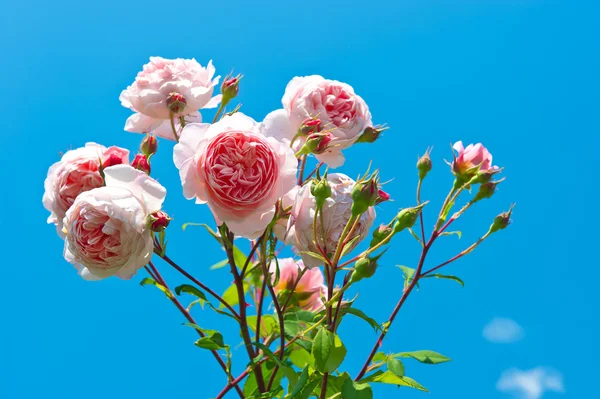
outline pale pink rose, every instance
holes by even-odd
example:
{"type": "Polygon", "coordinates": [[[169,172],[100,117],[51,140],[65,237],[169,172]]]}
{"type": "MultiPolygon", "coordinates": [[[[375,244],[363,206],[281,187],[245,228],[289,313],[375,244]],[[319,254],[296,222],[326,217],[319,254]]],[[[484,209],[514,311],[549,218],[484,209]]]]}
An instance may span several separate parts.
{"type": "Polygon", "coordinates": [[[129,151],[119,147],[105,147],[95,143],[88,143],[83,147],[68,151],[62,156],[61,160],[52,165],[49,169],[44,184],[45,191],[43,197],[43,205],[51,214],[47,221],[56,225],[58,233],[62,236],[62,221],[67,211],[80,193],[102,186],[103,181],[99,171],[100,162],[105,167],[120,164],[128,164],[129,151]]]}
{"type": "Polygon", "coordinates": [[[486,148],[480,143],[474,145],[470,144],[465,148],[463,145],[462,141],[458,141],[453,145],[453,149],[458,152],[452,165],[452,169],[458,174],[463,174],[479,166],[479,171],[486,171],[497,167],[492,166],[492,156],[486,148]]]}
{"type": "MultiPolygon", "coordinates": [[[[363,99],[354,93],[353,87],[341,82],[326,79],[317,75],[302,77],[295,77],[288,83],[282,101],[284,109],[271,112],[265,119],[264,124],[268,127],[276,127],[281,138],[291,140],[298,131],[303,122],[309,118],[319,118],[322,131],[330,131],[335,138],[334,145],[322,153],[314,155],[317,159],[332,168],[340,166],[344,163],[345,159],[341,151],[355,143],[365,128],[372,125],[371,115],[367,106],[363,99]]],[[[294,148],[297,150],[303,144],[304,139],[300,138],[294,148]]]]}
{"type": "Polygon", "coordinates": [[[148,222],[149,215],[160,210],[166,194],[165,188],[152,178],[128,165],[118,165],[105,169],[106,186],[100,187],[81,193],[67,212],[64,221],[65,239],[64,256],[67,261],[73,264],[83,278],[87,280],[99,280],[113,275],[123,279],[129,279],[150,260],[153,250],[153,235],[148,222]]]}
{"type": "Polygon", "coordinates": [[[122,105],[137,112],[127,120],[125,127],[126,131],[145,133],[153,131],[172,116],[189,115],[203,108],[214,108],[219,104],[221,95],[212,97],[214,88],[218,83],[220,75],[213,79],[215,69],[210,60],[206,68],[201,66],[195,59],[165,59],[161,57],[150,57],[150,63],[143,65],[143,70],[139,72],[133,84],[121,92],[120,99],[122,105]],[[173,98],[177,99],[177,107],[172,107],[173,98]]]}
{"type": "Polygon", "coordinates": [[[286,145],[273,138],[271,131],[262,129],[252,118],[238,112],[230,116],[226,116],[215,124],[191,124],[184,127],[179,143],[174,148],[174,163],[179,170],[185,198],[191,199],[195,198],[197,203],[207,203],[218,223],[225,222],[233,233],[248,238],[257,238],[271,221],[274,215],[276,201],[292,189],[296,183],[297,161],[292,150],[286,145]]]}
{"type": "MultiPolygon", "coordinates": [[[[327,176],[332,190],[332,196],[326,200],[322,210],[323,230],[321,230],[321,216],[317,222],[317,232],[323,231],[326,238],[324,245],[327,253],[333,253],[337,249],[337,245],[343,230],[351,216],[352,197],[351,193],[356,181],[341,173],[332,173],[327,176]]],[[[316,205],[315,197],[310,193],[310,185],[306,185],[299,190],[289,218],[287,232],[285,239],[286,243],[293,245],[294,249],[302,258],[307,267],[311,268],[323,264],[320,260],[304,252],[308,251],[319,254],[319,251],[314,241],[313,224],[316,205]]],[[[350,238],[358,237],[350,247],[349,251],[355,248],[367,235],[376,215],[374,208],[370,207],[360,218],[358,224],[350,238]]],[[[322,248],[324,244],[320,241],[322,248]]]]}
{"type": "MultiPolygon", "coordinates": [[[[306,270],[302,260],[295,261],[292,257],[291,258],[278,259],[279,271],[279,279],[274,287],[276,295],[285,290],[293,290],[298,306],[304,309],[315,311],[323,307],[323,302],[321,296],[326,297],[328,291],[324,283],[324,278],[321,270],[317,268],[306,270]],[[299,275],[304,271],[303,275],[299,279],[299,275]]],[[[275,284],[277,274],[277,264],[274,260],[270,265],[269,271],[271,275],[272,283],[275,284]]]]}

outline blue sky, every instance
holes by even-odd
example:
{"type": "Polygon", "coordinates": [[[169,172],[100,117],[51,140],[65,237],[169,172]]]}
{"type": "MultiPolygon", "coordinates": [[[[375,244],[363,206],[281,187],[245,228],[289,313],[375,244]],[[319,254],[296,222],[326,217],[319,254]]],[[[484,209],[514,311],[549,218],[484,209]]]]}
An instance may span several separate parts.
{"type": "MultiPolygon", "coordinates": [[[[181,316],[158,291],[137,285],[143,273],[130,282],[112,279],[97,283],[84,282],[62,258],[62,243],[47,223],[41,200],[46,169],[58,159],[58,152],[90,141],[136,149],[141,137],[121,130],[130,112],[119,105],[118,96],[150,56],[196,58],[204,65],[211,58],[222,76],[232,69],[245,75],[240,93],[243,111],[258,120],[278,107],[287,81],[297,75],[317,74],[350,83],[369,105],[375,122],[392,126],[379,143],[348,150],[351,161],[339,171],[355,177],[373,159],[395,201],[378,208],[378,221],[388,221],[400,207],[414,203],[415,159],[433,144],[434,169],[422,195],[433,202],[426,221],[431,225],[433,206],[439,206],[452,180],[443,158],[450,159],[450,141],[484,142],[508,178],[492,200],[481,202],[457,223],[464,237],[445,237],[431,255],[430,266],[451,256],[485,232],[494,216],[515,201],[514,224],[448,270],[466,280],[465,288],[446,281],[427,281],[408,301],[383,348],[389,352],[431,348],[454,359],[437,367],[405,362],[407,373],[432,391],[431,395],[393,387],[376,387],[377,397],[510,398],[515,381],[526,388],[525,398],[592,398],[600,353],[597,284],[600,273],[593,247],[598,237],[597,147],[600,143],[598,118],[600,5],[592,1],[495,0],[415,1],[193,2],[119,1],[92,2],[70,1],[3,3],[0,19],[3,133],[0,137],[0,180],[5,184],[0,202],[4,218],[0,344],[0,397],[5,398],[211,397],[219,391],[225,379],[209,354],[193,346],[194,333],[181,325],[181,316]]],[[[169,143],[163,143],[153,164],[153,174],[169,189],[165,209],[176,218],[170,232],[172,257],[219,291],[231,283],[225,269],[209,272],[208,267],[224,257],[201,230],[180,231],[180,224],[189,221],[211,221],[208,210],[183,199],[169,143]]],[[[415,242],[408,235],[396,241],[375,277],[363,283],[357,305],[383,322],[400,295],[400,274],[395,264],[414,266],[419,253],[415,242]]],[[[366,324],[348,320],[340,333],[350,350],[345,367],[355,374],[377,337],[366,324]]],[[[196,315],[204,326],[216,327],[217,317],[208,311],[196,315]]],[[[237,342],[233,326],[225,320],[226,339],[237,342]]],[[[245,363],[241,347],[234,352],[239,370],[245,363]]],[[[183,281],[158,262],[172,282],[183,281]]]]}

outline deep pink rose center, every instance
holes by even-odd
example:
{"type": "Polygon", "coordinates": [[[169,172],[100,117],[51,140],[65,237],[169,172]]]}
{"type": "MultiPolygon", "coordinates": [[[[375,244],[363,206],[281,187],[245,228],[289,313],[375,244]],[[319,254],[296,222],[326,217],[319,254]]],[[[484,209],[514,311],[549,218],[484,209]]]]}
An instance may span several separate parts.
{"type": "Polygon", "coordinates": [[[103,181],[98,169],[98,161],[90,160],[85,160],[71,165],[69,170],[64,171],[59,177],[56,186],[56,195],[57,203],[62,211],[66,212],[74,202],[77,196],[81,193],[103,185],[103,181]]]}
{"type": "Polygon", "coordinates": [[[262,136],[248,132],[238,131],[229,131],[216,136],[209,144],[206,150],[204,162],[200,167],[201,171],[206,177],[208,188],[213,193],[212,197],[218,201],[220,206],[234,211],[250,211],[269,197],[276,182],[279,171],[278,158],[271,146],[262,136]]]}
{"type": "Polygon", "coordinates": [[[356,118],[358,106],[354,96],[342,87],[335,85],[327,85],[320,90],[316,90],[310,94],[310,98],[316,110],[322,107],[326,110],[327,115],[336,127],[339,127],[344,125],[356,118]]]}

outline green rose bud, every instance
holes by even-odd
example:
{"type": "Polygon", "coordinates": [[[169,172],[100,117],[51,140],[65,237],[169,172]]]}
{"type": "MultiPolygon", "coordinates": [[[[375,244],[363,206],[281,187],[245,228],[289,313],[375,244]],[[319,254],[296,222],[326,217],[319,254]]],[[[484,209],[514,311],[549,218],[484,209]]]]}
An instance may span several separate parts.
{"type": "Polygon", "coordinates": [[[394,233],[397,233],[407,228],[411,228],[415,223],[422,209],[428,202],[425,202],[415,207],[407,208],[402,209],[398,214],[396,218],[396,222],[393,227],[394,233]]]}

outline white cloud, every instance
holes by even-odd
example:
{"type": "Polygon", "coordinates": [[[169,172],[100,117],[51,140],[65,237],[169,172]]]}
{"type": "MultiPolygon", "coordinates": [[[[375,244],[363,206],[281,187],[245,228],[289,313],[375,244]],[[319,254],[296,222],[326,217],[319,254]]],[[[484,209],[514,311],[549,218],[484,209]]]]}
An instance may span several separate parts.
{"type": "Polygon", "coordinates": [[[519,324],[512,320],[507,318],[502,318],[496,317],[484,327],[483,332],[484,338],[493,343],[513,343],[523,338],[524,334],[524,330],[519,324]]]}
{"type": "Polygon", "coordinates": [[[515,368],[504,371],[497,383],[496,387],[499,391],[513,394],[520,398],[527,399],[539,399],[547,391],[562,393],[565,392],[562,373],[550,368],[539,367],[529,370],[520,370],[515,368]]]}

